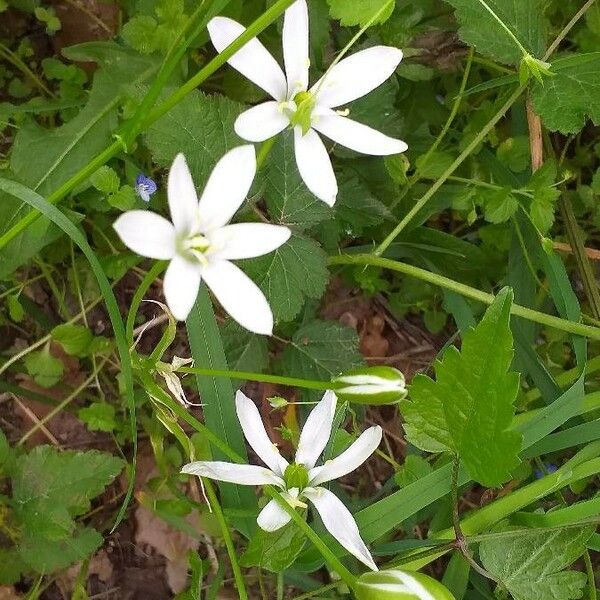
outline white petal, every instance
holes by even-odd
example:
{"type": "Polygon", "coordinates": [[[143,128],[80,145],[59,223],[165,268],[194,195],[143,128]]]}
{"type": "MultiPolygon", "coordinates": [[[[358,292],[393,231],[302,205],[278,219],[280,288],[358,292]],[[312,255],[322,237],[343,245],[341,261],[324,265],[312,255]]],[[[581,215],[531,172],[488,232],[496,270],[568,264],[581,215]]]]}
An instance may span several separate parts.
{"type": "Polygon", "coordinates": [[[343,105],[365,95],[380,85],[392,75],[402,59],[402,51],[396,48],[385,46],[375,46],[359,52],[341,60],[325,77],[315,84],[311,91],[317,94],[317,104],[331,108],[343,105]]]}
{"type": "Polygon", "coordinates": [[[129,248],[138,254],[150,258],[165,260],[173,257],[175,252],[175,231],[173,225],[167,220],[158,214],[141,210],[132,210],[124,213],[116,220],[113,226],[123,243],[129,248]]]}
{"type": "Polygon", "coordinates": [[[296,93],[307,90],[309,73],[309,22],[307,5],[305,0],[298,0],[287,9],[285,14],[282,37],[285,68],[288,84],[288,97],[292,98],[296,93]]]}
{"type": "Polygon", "coordinates": [[[182,321],[186,320],[195,303],[198,294],[201,278],[201,274],[200,265],[187,260],[180,256],[175,256],[171,261],[166,271],[163,282],[164,293],[167,304],[175,319],[182,321]]]}
{"type": "MultiPolygon", "coordinates": [[[[264,90],[277,100],[285,100],[287,91],[287,83],[283,72],[277,62],[258,39],[254,38],[248,42],[228,61],[231,66],[264,90]]],[[[222,17],[215,17],[208,24],[208,29],[212,42],[219,54],[246,30],[243,26],[230,18],[222,17]]]]}
{"type": "Polygon", "coordinates": [[[283,478],[288,463],[280,454],[277,448],[268,437],[257,407],[251,399],[244,395],[241,391],[237,391],[235,400],[236,404],[236,410],[245,438],[262,461],[275,473],[283,478]]]}
{"type": "Polygon", "coordinates": [[[254,147],[250,145],[245,145],[233,149],[226,153],[217,163],[208,180],[199,203],[199,214],[201,231],[206,232],[227,224],[244,201],[249,191],[256,172],[256,159],[254,147]]]}
{"type": "Polygon", "coordinates": [[[328,442],[330,436],[337,400],[335,393],[331,391],[327,391],[321,400],[311,412],[307,418],[301,433],[296,454],[295,461],[298,464],[303,464],[307,469],[312,469],[328,442]]]}
{"type": "Polygon", "coordinates": [[[226,226],[215,230],[207,235],[211,244],[211,252],[215,258],[236,260],[257,257],[272,252],[288,241],[292,233],[287,227],[262,223],[241,223],[226,226]]]}
{"type": "Polygon", "coordinates": [[[301,176],[309,190],[318,198],[330,206],[335,203],[338,191],[337,183],[330,158],[324,145],[318,134],[311,128],[304,136],[300,128],[296,127],[294,131],[296,162],[301,176]]]}
{"type": "Polygon", "coordinates": [[[227,313],[243,327],[255,333],[271,336],[273,327],[273,316],[269,305],[264,295],[255,283],[251,280],[237,267],[228,261],[218,260],[211,263],[201,271],[206,282],[227,313]]]}
{"type": "Polygon", "coordinates": [[[363,432],[355,442],[340,455],[332,460],[328,461],[323,465],[311,469],[309,473],[309,485],[315,486],[323,483],[343,476],[353,471],[366,461],[380,444],[382,437],[382,431],[380,426],[374,426],[363,432]]]}
{"type": "Polygon", "coordinates": [[[260,528],[268,532],[274,532],[287,524],[291,520],[291,516],[284,510],[277,500],[271,499],[258,515],[257,522],[260,528]]]}
{"type": "Polygon", "coordinates": [[[283,480],[268,469],[258,466],[232,463],[217,461],[197,461],[185,465],[180,472],[225,482],[234,483],[242,485],[275,485],[279,487],[285,486],[283,480]]]}
{"type": "Polygon", "coordinates": [[[339,499],[329,490],[320,487],[318,488],[306,488],[303,493],[305,497],[311,501],[319,513],[325,527],[334,538],[350,553],[374,571],[378,570],[369,551],[361,538],[358,527],[351,513],[339,499]]]}
{"type": "Polygon", "coordinates": [[[237,135],[246,140],[252,142],[262,142],[276,135],[285,129],[290,123],[289,118],[280,110],[278,102],[273,101],[269,101],[253,107],[240,114],[235,123],[234,127],[237,135]]]}
{"type": "Polygon", "coordinates": [[[313,127],[327,137],[343,146],[364,154],[380,156],[396,154],[407,151],[408,147],[405,142],[390,137],[370,127],[338,114],[331,110],[327,110],[319,115],[313,122],[313,127]]]}
{"type": "Polygon", "coordinates": [[[196,232],[198,223],[198,200],[196,190],[185,158],[183,154],[178,154],[175,158],[170,169],[168,177],[168,199],[171,216],[175,228],[178,233],[189,233],[196,232]]]}

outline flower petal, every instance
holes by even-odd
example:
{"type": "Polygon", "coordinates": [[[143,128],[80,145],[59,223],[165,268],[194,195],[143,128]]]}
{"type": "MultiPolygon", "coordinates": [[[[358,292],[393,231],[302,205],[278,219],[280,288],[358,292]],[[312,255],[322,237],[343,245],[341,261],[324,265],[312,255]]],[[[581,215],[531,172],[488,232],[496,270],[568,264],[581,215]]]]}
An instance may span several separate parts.
{"type": "Polygon", "coordinates": [[[273,316],[269,305],[264,295],[255,283],[251,280],[237,267],[228,261],[222,260],[215,260],[202,270],[202,274],[207,284],[223,307],[241,326],[255,333],[271,336],[273,327],[273,316]]]}
{"type": "Polygon", "coordinates": [[[215,230],[208,235],[211,245],[211,253],[215,258],[236,260],[257,257],[274,251],[286,242],[291,237],[291,232],[287,227],[262,223],[240,223],[223,227],[215,230]]]}
{"type": "Polygon", "coordinates": [[[269,101],[253,107],[240,114],[235,123],[234,127],[237,135],[246,140],[252,142],[262,142],[276,135],[285,129],[290,123],[289,119],[279,108],[279,103],[274,101],[269,101]]]}
{"type": "Polygon", "coordinates": [[[295,461],[298,464],[302,464],[308,469],[312,469],[328,442],[330,436],[337,400],[335,393],[328,390],[320,401],[310,413],[307,418],[301,433],[296,454],[295,461]]]}
{"type": "Polygon", "coordinates": [[[236,404],[236,410],[245,438],[262,461],[278,476],[283,477],[288,463],[281,455],[278,449],[268,437],[259,412],[253,401],[240,391],[237,391],[235,400],[236,404]]]}
{"type": "Polygon", "coordinates": [[[257,522],[260,528],[268,532],[272,532],[276,531],[287,524],[291,520],[291,516],[284,510],[277,500],[271,499],[258,515],[257,522]]]}
{"type": "Polygon", "coordinates": [[[309,473],[309,485],[314,486],[319,485],[325,482],[344,476],[357,468],[366,461],[380,444],[382,437],[382,431],[380,426],[375,426],[364,431],[354,443],[341,454],[332,460],[328,461],[323,465],[311,469],[309,473]]]}
{"type": "Polygon", "coordinates": [[[339,499],[330,491],[321,487],[316,488],[306,488],[302,494],[311,501],[317,510],[326,529],[346,550],[374,571],[378,570],[369,551],[362,539],[357,525],[351,513],[339,499]]]}
{"type": "Polygon", "coordinates": [[[307,90],[309,74],[309,22],[307,5],[305,0],[298,0],[286,10],[285,14],[282,37],[284,60],[288,86],[288,98],[292,98],[296,93],[307,90]]]}
{"type": "Polygon", "coordinates": [[[408,147],[405,142],[390,137],[370,127],[338,114],[331,110],[323,111],[313,122],[313,127],[328,138],[350,149],[366,154],[380,156],[396,154],[407,151],[408,147]]]}
{"type": "Polygon", "coordinates": [[[171,166],[168,177],[168,202],[172,220],[177,232],[187,234],[196,232],[198,224],[198,200],[196,190],[184,155],[180,153],[175,158],[171,166]]]}
{"type": "Polygon", "coordinates": [[[174,317],[179,321],[186,320],[195,303],[198,294],[201,278],[201,269],[199,264],[191,262],[184,258],[176,255],[171,261],[166,271],[163,282],[164,293],[167,304],[174,317]]]}
{"type": "Polygon", "coordinates": [[[385,46],[376,46],[356,53],[342,60],[336,65],[320,80],[313,87],[311,92],[317,94],[317,105],[331,108],[343,105],[363,96],[379,86],[392,75],[403,57],[402,51],[396,48],[385,46]]]}
{"type": "MultiPolygon", "coordinates": [[[[264,90],[277,100],[281,101],[286,99],[287,87],[285,76],[281,68],[273,57],[258,39],[254,38],[248,42],[228,61],[231,66],[264,90]]],[[[216,49],[220,53],[245,31],[244,27],[234,20],[224,17],[215,17],[208,24],[208,29],[211,40],[216,49]]]]}
{"type": "Polygon", "coordinates": [[[317,133],[311,129],[303,135],[300,127],[296,127],[294,131],[296,162],[301,176],[309,190],[318,198],[330,206],[335,203],[338,191],[338,187],[330,158],[322,141],[317,133]]]}
{"type": "Polygon", "coordinates": [[[123,243],[129,248],[138,254],[150,258],[165,260],[173,257],[175,253],[175,230],[172,224],[166,219],[158,214],[141,210],[132,210],[124,213],[118,217],[113,226],[123,243]]]}
{"type": "Polygon", "coordinates": [[[258,466],[232,463],[217,461],[197,461],[185,465],[180,472],[230,483],[234,483],[242,485],[275,485],[279,487],[284,487],[284,481],[268,469],[258,466]]]}
{"type": "Polygon", "coordinates": [[[254,145],[244,145],[233,149],[226,153],[217,163],[210,176],[200,199],[199,206],[200,227],[202,232],[206,232],[224,225],[228,223],[244,201],[251,187],[256,171],[256,159],[254,145]]]}

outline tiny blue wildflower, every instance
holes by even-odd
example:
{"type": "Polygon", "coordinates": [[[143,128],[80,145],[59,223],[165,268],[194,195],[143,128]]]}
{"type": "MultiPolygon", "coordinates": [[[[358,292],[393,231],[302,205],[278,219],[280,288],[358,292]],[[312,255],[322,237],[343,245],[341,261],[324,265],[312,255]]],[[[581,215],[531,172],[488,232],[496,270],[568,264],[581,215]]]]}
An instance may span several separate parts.
{"type": "Polygon", "coordinates": [[[148,202],[150,201],[150,197],[155,193],[157,189],[157,185],[153,180],[145,176],[142,172],[136,177],[136,183],[135,188],[136,192],[143,201],[148,202]]]}
{"type": "Polygon", "coordinates": [[[559,469],[556,465],[552,464],[547,464],[546,466],[545,464],[546,473],[542,472],[541,470],[537,470],[535,471],[535,475],[536,479],[541,479],[547,475],[554,473],[559,469]]]}

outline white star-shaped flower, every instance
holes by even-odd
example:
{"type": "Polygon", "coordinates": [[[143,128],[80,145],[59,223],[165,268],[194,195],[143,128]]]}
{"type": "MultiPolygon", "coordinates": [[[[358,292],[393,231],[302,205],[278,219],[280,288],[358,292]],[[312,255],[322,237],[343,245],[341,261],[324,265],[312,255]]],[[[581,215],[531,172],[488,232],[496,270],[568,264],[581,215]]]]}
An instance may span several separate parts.
{"type": "MultiPolygon", "coordinates": [[[[333,110],[365,95],[380,85],[392,75],[403,57],[402,51],[394,47],[377,46],[358,52],[340,61],[325,76],[309,89],[309,32],[307,4],[305,0],[297,0],[285,13],[282,39],[285,73],[264,46],[255,38],[250,41],[229,60],[229,64],[268,93],[274,100],[257,105],[241,114],[235,124],[235,130],[240,137],[252,142],[266,141],[291,125],[294,129],[295,153],[298,170],[310,191],[331,206],[335,203],[338,188],[332,165],[326,148],[317,132],[344,146],[361,153],[380,156],[400,153],[408,150],[405,142],[387,136],[365,125],[352,120],[333,110]]],[[[225,17],[215,17],[208,24],[209,35],[217,51],[221,52],[243,33],[244,27],[235,21],[225,17]]]]}
{"type": "Polygon", "coordinates": [[[224,308],[240,325],[255,333],[271,335],[273,327],[273,315],[267,300],[260,290],[231,260],[253,258],[272,252],[286,242],[292,234],[287,227],[260,223],[228,224],[247,196],[256,172],[256,159],[254,146],[246,145],[231,150],[220,159],[210,176],[199,201],[185,158],[182,154],[177,155],[170,169],[168,180],[168,200],[172,223],[158,214],[142,210],[127,211],[116,220],[114,227],[124,244],[137,253],[145,257],[170,261],[164,277],[164,292],[168,306],[176,319],[185,321],[195,302],[201,281],[205,282],[224,308]]]}
{"type": "MultiPolygon", "coordinates": [[[[258,466],[214,461],[201,461],[189,463],[183,467],[182,472],[221,481],[245,485],[276,485],[291,506],[307,506],[302,502],[305,498],[312,503],[318,512],[325,527],[346,550],[373,570],[378,570],[359,532],[358,527],[351,513],[335,495],[320,484],[342,477],[359,467],[377,449],[382,437],[382,429],[378,426],[371,427],[362,433],[352,445],[337,457],[319,466],[315,466],[330,437],[337,399],[332,391],[327,392],[309,415],[301,433],[294,463],[288,463],[268,437],[257,408],[253,401],[238,390],[236,397],[236,411],[245,436],[249,444],[268,468],[258,466]]],[[[275,531],[287,524],[292,517],[273,498],[258,515],[258,524],[264,531],[275,531]]]]}

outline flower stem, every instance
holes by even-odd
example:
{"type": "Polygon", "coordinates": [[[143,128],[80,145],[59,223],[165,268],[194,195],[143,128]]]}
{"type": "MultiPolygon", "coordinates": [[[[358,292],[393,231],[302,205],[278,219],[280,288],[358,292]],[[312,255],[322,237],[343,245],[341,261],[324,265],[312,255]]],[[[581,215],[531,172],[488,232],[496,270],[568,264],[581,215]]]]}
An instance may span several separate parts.
{"type": "Polygon", "coordinates": [[[327,390],[336,386],[330,381],[321,381],[304,379],[242,371],[214,369],[210,369],[191,367],[181,367],[174,372],[183,373],[205,376],[222,377],[232,379],[240,379],[268,383],[279,384],[291,387],[298,387],[306,389],[327,390]]]}
{"type": "MultiPolygon", "coordinates": [[[[458,282],[449,278],[406,263],[367,254],[341,255],[328,258],[330,265],[367,265],[390,269],[452,291],[464,296],[489,305],[493,303],[495,296],[491,294],[458,282]]],[[[524,307],[518,304],[513,304],[511,308],[511,314],[522,317],[528,320],[566,332],[574,335],[578,335],[593,339],[600,340],[600,328],[594,327],[580,323],[571,321],[524,307]]]]}

